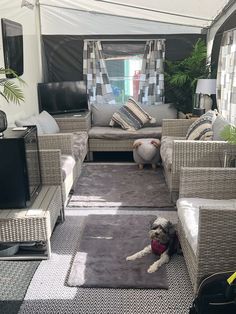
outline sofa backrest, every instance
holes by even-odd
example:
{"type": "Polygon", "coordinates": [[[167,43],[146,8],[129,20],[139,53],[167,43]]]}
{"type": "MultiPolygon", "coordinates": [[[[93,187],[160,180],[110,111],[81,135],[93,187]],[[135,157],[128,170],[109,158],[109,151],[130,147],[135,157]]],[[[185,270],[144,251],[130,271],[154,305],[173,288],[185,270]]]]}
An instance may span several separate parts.
{"type": "MultiPolygon", "coordinates": [[[[91,106],[92,118],[92,125],[95,126],[108,126],[113,114],[124,104],[110,104],[104,103],[106,104],[92,104],[91,106]]],[[[156,119],[156,123],[148,124],[144,126],[161,126],[162,124],[162,120],[165,119],[176,119],[177,117],[177,111],[173,105],[171,104],[158,104],[154,105],[142,105],[141,107],[150,115],[156,119]]]]}

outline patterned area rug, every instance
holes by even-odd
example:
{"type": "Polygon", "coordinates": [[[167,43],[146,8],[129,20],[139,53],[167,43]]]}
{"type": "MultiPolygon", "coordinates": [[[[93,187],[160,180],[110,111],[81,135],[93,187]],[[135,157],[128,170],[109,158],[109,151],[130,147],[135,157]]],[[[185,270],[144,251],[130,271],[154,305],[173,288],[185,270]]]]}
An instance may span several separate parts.
{"type": "Polygon", "coordinates": [[[11,314],[18,313],[21,305],[24,299],[25,294],[33,276],[40,262],[38,261],[31,262],[27,261],[0,261],[0,313],[4,314],[7,313],[11,314]]]}
{"type": "Polygon", "coordinates": [[[161,168],[153,169],[150,167],[146,167],[142,170],[138,169],[137,164],[93,164],[83,164],[82,172],[69,202],[68,207],[141,207],[145,208],[150,207],[154,208],[173,207],[173,205],[170,200],[170,195],[165,182],[163,173],[161,168]]]}
{"type": "Polygon", "coordinates": [[[142,258],[135,261],[126,261],[126,257],[139,251],[148,245],[150,241],[147,234],[150,226],[150,221],[157,216],[131,215],[127,216],[121,215],[89,215],[86,220],[78,251],[75,255],[68,281],[68,286],[75,286],[95,288],[95,287],[104,288],[161,288],[168,289],[168,284],[165,264],[157,271],[151,274],[147,272],[148,267],[159,258],[152,253],[142,258]]]}

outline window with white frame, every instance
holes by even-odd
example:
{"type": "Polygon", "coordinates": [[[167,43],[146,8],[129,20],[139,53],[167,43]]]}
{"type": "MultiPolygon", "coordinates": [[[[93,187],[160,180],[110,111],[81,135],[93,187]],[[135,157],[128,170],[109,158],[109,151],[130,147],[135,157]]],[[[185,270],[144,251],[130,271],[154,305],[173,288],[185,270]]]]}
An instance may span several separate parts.
{"type": "Polygon", "coordinates": [[[111,86],[117,103],[124,103],[131,96],[138,100],[139,80],[140,76],[145,45],[145,41],[141,42],[136,42],[132,43],[122,42],[102,42],[104,56],[107,70],[111,86]]]}

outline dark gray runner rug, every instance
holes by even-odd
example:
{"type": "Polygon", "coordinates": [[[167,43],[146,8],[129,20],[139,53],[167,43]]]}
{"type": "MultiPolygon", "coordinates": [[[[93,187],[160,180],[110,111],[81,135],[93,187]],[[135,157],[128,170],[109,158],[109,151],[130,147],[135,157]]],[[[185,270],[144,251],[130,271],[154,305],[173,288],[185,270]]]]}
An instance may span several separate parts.
{"type": "Polygon", "coordinates": [[[168,289],[168,284],[165,264],[157,272],[150,274],[146,272],[148,268],[158,257],[153,254],[148,255],[135,261],[126,261],[126,257],[144,248],[150,241],[148,237],[149,221],[156,216],[131,215],[89,215],[85,220],[85,224],[81,240],[78,251],[75,256],[73,262],[67,283],[70,286],[74,286],[96,288],[156,288],[168,289]]]}
{"type": "Polygon", "coordinates": [[[163,173],[161,168],[153,169],[151,167],[147,167],[142,170],[140,170],[136,164],[125,165],[119,164],[85,164],[84,162],[81,175],[75,187],[74,192],[68,204],[68,207],[134,207],[155,208],[172,207],[173,205],[170,200],[170,195],[166,185],[163,173]]]}
{"type": "Polygon", "coordinates": [[[28,287],[35,272],[37,268],[40,263],[39,261],[0,261],[0,314],[13,314],[18,312],[23,301],[28,287]]]}

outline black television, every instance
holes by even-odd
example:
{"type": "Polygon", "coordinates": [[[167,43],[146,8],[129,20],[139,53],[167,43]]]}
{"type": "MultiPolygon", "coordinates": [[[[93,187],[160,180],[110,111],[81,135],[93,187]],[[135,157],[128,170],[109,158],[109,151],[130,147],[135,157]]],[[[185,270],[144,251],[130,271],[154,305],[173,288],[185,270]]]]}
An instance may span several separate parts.
{"type": "MultiPolygon", "coordinates": [[[[9,68],[15,71],[18,76],[22,75],[24,71],[23,54],[23,32],[22,25],[19,23],[3,18],[1,20],[2,31],[3,47],[3,48],[5,68],[9,68]]],[[[7,79],[8,78],[12,78],[15,76],[12,74],[6,74],[7,79]]]]}
{"type": "Polygon", "coordinates": [[[88,110],[88,103],[87,90],[86,85],[84,81],[66,81],[62,82],[38,83],[38,91],[39,111],[45,110],[51,114],[70,113],[84,111],[88,110]]]}

